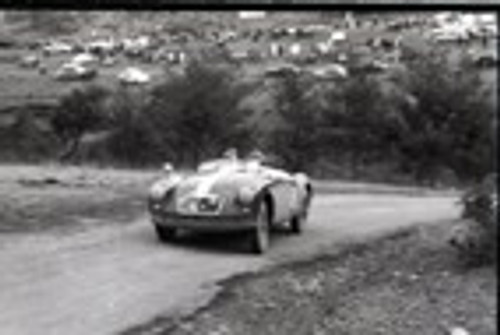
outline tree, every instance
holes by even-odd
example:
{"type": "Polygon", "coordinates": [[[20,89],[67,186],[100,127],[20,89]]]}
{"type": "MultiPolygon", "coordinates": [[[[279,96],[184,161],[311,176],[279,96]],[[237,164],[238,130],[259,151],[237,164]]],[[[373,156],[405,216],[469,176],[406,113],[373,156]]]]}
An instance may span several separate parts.
{"type": "Polygon", "coordinates": [[[405,103],[405,94],[384,80],[365,74],[357,74],[342,83],[329,87],[324,93],[326,102],[323,110],[322,121],[319,129],[324,149],[323,156],[330,157],[334,160],[348,163],[351,173],[356,175],[357,171],[373,163],[385,163],[397,158],[397,143],[401,135],[400,131],[405,125],[400,113],[400,109],[405,103]]]}
{"type": "Polygon", "coordinates": [[[82,137],[85,133],[99,128],[103,126],[108,118],[101,107],[103,103],[108,96],[109,92],[101,86],[91,85],[83,88],[73,90],[69,94],[62,97],[59,103],[59,106],[51,121],[55,133],[65,146],[63,152],[59,155],[59,159],[63,160],[71,158],[77,151],[82,137]]]}
{"type": "Polygon", "coordinates": [[[278,79],[274,98],[275,104],[275,112],[279,119],[275,128],[269,137],[267,146],[275,155],[281,158],[282,162],[289,169],[297,171],[302,170],[307,172],[313,169],[320,152],[320,138],[317,131],[321,123],[321,108],[315,95],[315,91],[311,89],[311,83],[308,79],[294,73],[288,73],[283,77],[278,79]]]}
{"type": "Polygon", "coordinates": [[[451,169],[461,180],[466,181],[471,179],[479,180],[493,168],[494,141],[496,130],[491,127],[495,118],[495,103],[491,102],[490,95],[476,70],[467,67],[467,63],[450,64],[446,54],[435,50],[422,52],[416,57],[412,57],[407,63],[407,77],[399,83],[417,100],[417,108],[403,110],[408,127],[408,136],[403,137],[399,147],[404,158],[411,165],[416,177],[421,180],[428,179],[432,182],[443,168],[451,169]]]}
{"type": "Polygon", "coordinates": [[[23,30],[31,30],[35,32],[48,34],[51,35],[63,35],[77,32],[86,22],[88,18],[88,13],[65,11],[57,11],[37,10],[35,11],[11,11],[7,12],[5,18],[8,23],[13,23],[23,30]]]}
{"type": "Polygon", "coordinates": [[[226,68],[209,64],[205,64],[200,61],[193,61],[187,66],[183,75],[162,83],[153,90],[151,100],[146,112],[147,117],[151,120],[155,128],[155,135],[159,143],[168,150],[171,160],[192,166],[204,159],[215,155],[228,147],[242,147],[249,141],[249,133],[245,125],[246,113],[238,107],[243,96],[248,93],[248,88],[244,85],[239,84],[231,71],[226,68]]]}
{"type": "Polygon", "coordinates": [[[105,143],[106,147],[107,153],[111,155],[112,160],[128,166],[143,166],[149,163],[158,163],[162,161],[162,152],[161,147],[155,136],[159,131],[147,116],[145,110],[148,104],[150,92],[139,87],[132,87],[123,86],[114,91],[107,106],[109,116],[111,125],[110,135],[105,143]]]}

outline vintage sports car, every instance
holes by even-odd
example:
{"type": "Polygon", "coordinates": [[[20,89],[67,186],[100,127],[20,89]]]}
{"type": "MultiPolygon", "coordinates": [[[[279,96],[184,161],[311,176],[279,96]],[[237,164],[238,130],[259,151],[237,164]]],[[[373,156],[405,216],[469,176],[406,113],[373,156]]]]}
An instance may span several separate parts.
{"type": "Polygon", "coordinates": [[[166,176],[152,185],[149,195],[149,210],[160,241],[169,241],[176,238],[179,229],[194,231],[211,231],[215,232],[232,231],[241,231],[247,233],[250,249],[256,253],[264,253],[269,246],[271,225],[286,222],[293,233],[300,233],[307,216],[312,196],[312,186],[307,176],[302,173],[290,174],[284,171],[263,165],[260,161],[223,158],[202,163],[195,172],[175,172],[169,163],[165,169],[166,176]]]}
{"type": "Polygon", "coordinates": [[[54,74],[54,78],[59,81],[68,81],[85,80],[89,80],[94,78],[99,74],[96,68],[80,64],[74,63],[66,63],[61,66],[54,74]]]}

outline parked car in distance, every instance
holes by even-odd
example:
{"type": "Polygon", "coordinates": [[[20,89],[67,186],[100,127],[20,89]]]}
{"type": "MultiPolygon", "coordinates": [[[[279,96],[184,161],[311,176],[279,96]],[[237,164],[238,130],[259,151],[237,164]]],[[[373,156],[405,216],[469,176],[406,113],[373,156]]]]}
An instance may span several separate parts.
{"type": "Polygon", "coordinates": [[[74,47],[71,44],[59,41],[51,41],[47,43],[42,47],[42,51],[46,54],[50,55],[55,54],[70,53],[74,51],[74,47]]]}
{"type": "Polygon", "coordinates": [[[290,74],[294,75],[298,75],[302,73],[302,69],[298,66],[294,64],[284,63],[285,64],[280,64],[272,65],[266,68],[264,74],[265,77],[275,78],[276,77],[282,77],[290,74]]]}
{"type": "Polygon", "coordinates": [[[195,171],[185,173],[177,172],[168,164],[165,170],[165,176],[152,185],[149,194],[149,211],[158,236],[161,241],[170,241],[178,236],[178,230],[218,232],[240,231],[246,234],[250,249],[255,253],[263,253],[269,248],[271,226],[286,223],[293,233],[300,233],[306,220],[312,197],[313,190],[308,177],[302,173],[290,173],[264,165],[261,161],[250,159],[233,159],[223,158],[202,163],[195,171]]]}
{"type": "Polygon", "coordinates": [[[23,68],[30,68],[28,69],[36,68],[40,65],[41,61],[39,57],[35,55],[27,55],[19,59],[19,66],[23,68]]]}
{"type": "Polygon", "coordinates": [[[128,67],[120,73],[118,75],[118,79],[120,83],[125,84],[131,84],[129,85],[137,84],[135,85],[145,84],[149,83],[151,80],[151,75],[146,72],[138,68],[132,67],[128,67]]]}
{"type": "Polygon", "coordinates": [[[496,67],[498,64],[498,58],[497,51],[495,50],[491,50],[493,51],[490,51],[479,53],[473,55],[473,61],[474,65],[480,68],[485,68],[496,67]]]}
{"type": "Polygon", "coordinates": [[[98,74],[96,69],[92,67],[86,67],[80,64],[71,63],[67,63],[62,65],[59,69],[57,69],[54,75],[54,79],[62,81],[67,80],[87,80],[95,78],[98,74]]]}
{"type": "Polygon", "coordinates": [[[310,73],[316,77],[322,79],[344,79],[348,77],[348,71],[346,67],[340,64],[334,63],[318,66],[314,66],[309,69],[310,73]]]}

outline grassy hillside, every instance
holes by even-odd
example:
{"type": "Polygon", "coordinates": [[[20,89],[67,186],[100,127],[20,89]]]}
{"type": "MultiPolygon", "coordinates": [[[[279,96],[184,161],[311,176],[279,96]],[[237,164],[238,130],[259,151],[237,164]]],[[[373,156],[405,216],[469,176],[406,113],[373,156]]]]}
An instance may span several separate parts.
{"type": "MultiPolygon", "coordinates": [[[[236,11],[232,12],[210,11],[128,11],[121,10],[107,11],[57,11],[40,10],[36,11],[3,11],[0,23],[1,31],[43,37],[65,34],[76,34],[84,36],[92,31],[97,31],[119,33],[131,33],[141,31],[155,30],[159,27],[170,28],[183,26],[195,29],[204,29],[213,26],[230,26],[237,23],[241,26],[242,22],[238,18],[236,11]]],[[[318,20],[322,15],[317,12],[294,12],[292,16],[281,13],[277,15],[270,14],[264,21],[265,24],[282,22],[283,20],[288,21],[318,20]]],[[[264,22],[259,21],[259,25],[264,22]]]]}
{"type": "MultiPolygon", "coordinates": [[[[109,11],[92,12],[50,11],[11,11],[4,14],[0,23],[8,33],[3,37],[18,40],[22,43],[11,45],[5,43],[0,46],[0,145],[4,148],[0,153],[0,160],[22,162],[42,160],[46,158],[55,159],[66,144],[64,138],[56,138],[50,117],[54,112],[60,98],[75,88],[92,84],[109,88],[111,96],[120,89],[118,74],[128,66],[137,66],[152,76],[152,87],[161,82],[172,83],[171,77],[186,68],[165,58],[153,58],[159,52],[173,52],[170,50],[183,50],[190,57],[209,62],[223,62],[242,83],[248,84],[248,91],[239,104],[251,113],[245,122],[255,139],[267,139],[281,121],[276,115],[275,94],[280,82],[267,75],[269,69],[284,62],[296,62],[303,72],[302,78],[320,89],[324,81],[312,75],[311,68],[328,64],[336,55],[317,57],[314,47],[328,38],[329,32],[321,31],[311,35],[290,33],[291,28],[305,27],[311,24],[328,26],[333,29],[343,29],[343,12],[272,12],[263,20],[240,20],[235,12],[109,11]],[[39,47],[33,48],[21,42],[29,41],[42,43],[52,39],[69,42],[78,48],[100,38],[112,37],[119,41],[145,35],[151,38],[152,44],[145,55],[130,55],[121,49],[110,56],[112,63],[101,61],[98,76],[90,81],[60,81],[54,76],[60,66],[69,61],[80,51],[53,53],[39,47]],[[277,40],[285,49],[300,41],[304,51],[299,58],[286,52],[282,58],[270,54],[270,45],[277,40]],[[26,67],[20,60],[33,55],[38,56],[43,67],[26,67]],[[217,50],[214,40],[231,34],[226,41],[227,50],[217,50]],[[245,58],[231,57],[232,52],[247,54],[245,58]],[[287,28],[288,36],[283,36],[283,28],[287,28]],[[273,32],[267,36],[266,31],[273,32]]],[[[361,24],[347,30],[347,42],[338,46],[334,52],[350,54],[349,71],[357,71],[354,63],[387,56],[385,51],[377,47],[369,47],[376,37],[391,40],[402,38],[405,46],[416,50],[425,49],[428,41],[424,35],[432,27],[425,19],[429,14],[388,12],[369,12],[363,19],[360,14],[356,14],[361,24]],[[411,20],[416,23],[402,30],[390,28],[389,24],[402,22],[408,25],[411,20]],[[389,16],[375,20],[373,16],[389,16]]],[[[496,39],[491,38],[487,43],[478,38],[466,43],[429,43],[444,52],[452,64],[470,52],[496,50],[496,39]]],[[[88,143],[86,135],[82,139],[88,149],[81,159],[86,162],[92,155],[92,147],[100,153],[97,161],[101,162],[105,148],[96,138],[103,139],[100,129],[87,130],[92,140],[88,143]]],[[[486,86],[494,88],[496,84],[496,67],[476,68],[486,86]]],[[[166,148],[165,143],[158,145],[158,139],[151,140],[155,148],[166,148]]],[[[392,72],[378,75],[381,84],[392,72]]],[[[140,87],[140,92],[149,92],[149,86],[140,87]]],[[[102,111],[110,111],[113,107],[105,104],[102,111]]],[[[135,157],[138,162],[146,163],[144,159],[135,157]]],[[[128,141],[127,150],[133,152],[128,141]]],[[[328,166],[319,170],[330,171],[328,166]]],[[[126,140],[135,138],[127,135],[126,140]]]]}

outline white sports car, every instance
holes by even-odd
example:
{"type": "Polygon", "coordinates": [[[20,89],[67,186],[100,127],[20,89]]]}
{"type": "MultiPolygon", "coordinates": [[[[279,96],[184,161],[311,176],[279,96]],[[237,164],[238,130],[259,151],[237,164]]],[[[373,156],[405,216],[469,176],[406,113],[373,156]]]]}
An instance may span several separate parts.
{"type": "Polygon", "coordinates": [[[308,177],[302,173],[290,174],[284,171],[266,166],[255,160],[220,159],[202,163],[197,170],[189,173],[178,173],[169,167],[166,176],[152,185],[149,196],[149,211],[158,236],[164,242],[176,237],[178,229],[184,229],[196,231],[243,231],[247,233],[251,249],[256,253],[263,253],[269,246],[270,225],[287,222],[294,233],[300,233],[307,216],[313,193],[312,187],[308,177]]]}

